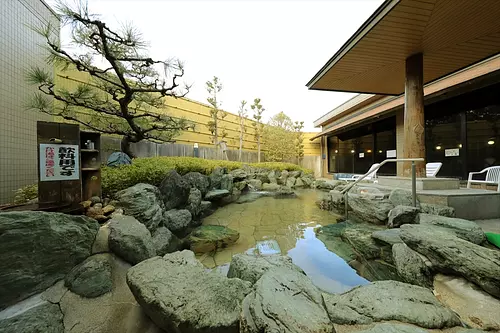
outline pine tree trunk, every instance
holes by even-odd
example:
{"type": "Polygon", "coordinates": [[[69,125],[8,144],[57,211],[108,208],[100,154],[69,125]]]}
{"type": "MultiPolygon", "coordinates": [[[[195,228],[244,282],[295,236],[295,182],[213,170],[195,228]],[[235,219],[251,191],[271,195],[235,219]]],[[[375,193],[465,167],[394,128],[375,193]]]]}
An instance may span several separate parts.
{"type": "Polygon", "coordinates": [[[131,149],[131,142],[132,142],[128,136],[123,136],[121,142],[121,151],[126,154],[131,158],[135,158],[136,157],[133,153],[131,149]]]}

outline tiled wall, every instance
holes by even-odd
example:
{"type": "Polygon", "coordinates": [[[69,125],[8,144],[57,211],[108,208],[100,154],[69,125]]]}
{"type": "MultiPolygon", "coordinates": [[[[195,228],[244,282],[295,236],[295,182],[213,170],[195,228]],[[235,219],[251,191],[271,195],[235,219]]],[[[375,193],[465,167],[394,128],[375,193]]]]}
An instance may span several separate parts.
{"type": "Polygon", "coordinates": [[[30,28],[46,24],[50,21],[56,26],[60,25],[57,18],[44,2],[40,0],[1,0],[0,5],[0,204],[7,203],[12,200],[14,191],[23,185],[35,183],[37,179],[36,132],[36,120],[50,120],[50,118],[32,110],[28,110],[24,107],[36,89],[25,81],[25,72],[31,65],[45,66],[45,52],[40,46],[44,42],[43,38],[30,28]]]}

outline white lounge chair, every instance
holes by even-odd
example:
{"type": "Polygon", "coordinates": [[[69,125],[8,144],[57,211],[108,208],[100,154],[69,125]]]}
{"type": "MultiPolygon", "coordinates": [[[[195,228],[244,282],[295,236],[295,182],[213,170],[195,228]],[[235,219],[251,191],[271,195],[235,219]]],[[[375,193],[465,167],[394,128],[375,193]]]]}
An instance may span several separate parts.
{"type": "Polygon", "coordinates": [[[440,162],[435,162],[431,163],[427,163],[426,166],[426,176],[429,177],[436,177],[437,174],[442,166],[442,163],[440,162]]]}
{"type": "MultiPolygon", "coordinates": [[[[362,180],[372,180],[376,179],[376,174],[378,170],[375,169],[379,166],[379,163],[376,163],[372,165],[368,171],[368,175],[362,180]]],[[[355,181],[361,177],[363,175],[354,175],[351,177],[343,178],[339,178],[339,180],[350,181],[355,181]]]]}
{"type": "Polygon", "coordinates": [[[491,166],[493,167],[488,167],[479,172],[470,172],[469,175],[467,184],[467,188],[471,188],[471,184],[484,184],[497,185],[497,191],[500,192],[500,166],[491,166]],[[482,174],[486,172],[486,175],[485,180],[475,180],[473,179],[473,175],[482,174]]]}

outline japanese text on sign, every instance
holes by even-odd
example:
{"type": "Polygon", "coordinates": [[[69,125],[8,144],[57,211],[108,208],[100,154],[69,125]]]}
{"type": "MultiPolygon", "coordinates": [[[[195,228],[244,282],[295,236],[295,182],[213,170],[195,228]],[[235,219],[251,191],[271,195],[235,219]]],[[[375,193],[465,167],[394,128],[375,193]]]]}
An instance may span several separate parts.
{"type": "Polygon", "coordinates": [[[40,181],[47,181],[74,180],[79,179],[79,156],[78,145],[45,144],[40,144],[40,181]]]}

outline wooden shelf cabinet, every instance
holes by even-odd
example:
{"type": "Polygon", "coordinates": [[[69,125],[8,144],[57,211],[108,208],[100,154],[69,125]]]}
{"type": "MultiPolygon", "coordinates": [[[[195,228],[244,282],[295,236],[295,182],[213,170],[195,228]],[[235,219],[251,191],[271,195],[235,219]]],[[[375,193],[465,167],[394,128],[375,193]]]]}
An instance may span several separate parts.
{"type": "Polygon", "coordinates": [[[80,145],[82,180],[82,194],[83,200],[87,200],[94,196],[101,196],[101,171],[100,167],[101,165],[100,144],[100,134],[98,133],[86,131],[80,131],[80,145]],[[93,143],[93,147],[87,143],[93,143]]]}

